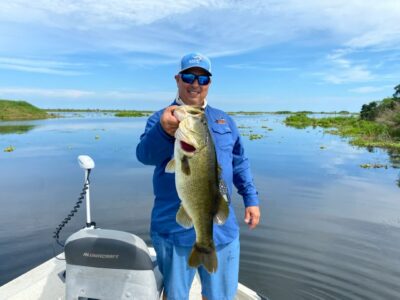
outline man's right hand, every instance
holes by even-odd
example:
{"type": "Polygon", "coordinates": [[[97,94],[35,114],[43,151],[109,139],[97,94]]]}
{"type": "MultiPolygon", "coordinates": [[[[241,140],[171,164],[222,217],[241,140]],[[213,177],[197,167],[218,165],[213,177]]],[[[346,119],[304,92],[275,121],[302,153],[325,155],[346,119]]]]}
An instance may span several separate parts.
{"type": "Polygon", "coordinates": [[[161,125],[165,132],[167,132],[170,136],[174,136],[175,135],[175,131],[178,129],[179,123],[178,119],[174,116],[173,112],[177,107],[178,106],[174,105],[166,108],[163,113],[160,120],[161,125]]]}

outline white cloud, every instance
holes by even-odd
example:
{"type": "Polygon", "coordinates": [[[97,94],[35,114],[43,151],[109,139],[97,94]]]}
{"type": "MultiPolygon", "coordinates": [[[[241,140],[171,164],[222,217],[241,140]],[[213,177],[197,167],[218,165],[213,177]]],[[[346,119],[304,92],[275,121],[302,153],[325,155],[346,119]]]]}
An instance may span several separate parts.
{"type": "Polygon", "coordinates": [[[348,90],[351,92],[363,94],[367,94],[371,93],[380,92],[385,90],[389,90],[387,89],[392,86],[386,86],[387,85],[383,86],[378,86],[380,87],[374,86],[364,86],[355,88],[348,90]]]}
{"type": "Polygon", "coordinates": [[[4,95],[2,96],[5,97],[22,98],[28,96],[35,96],[57,98],[76,98],[74,99],[85,97],[92,96],[96,93],[90,91],[71,89],[49,89],[29,88],[7,87],[0,87],[0,95],[4,95]]]}
{"type": "Polygon", "coordinates": [[[226,65],[225,67],[233,69],[248,70],[263,70],[275,72],[285,72],[298,70],[296,68],[292,67],[280,67],[270,66],[262,62],[254,63],[256,62],[253,62],[249,63],[239,63],[226,65]]]}
{"type": "Polygon", "coordinates": [[[80,90],[76,89],[51,89],[29,88],[7,87],[0,87],[0,97],[19,99],[27,97],[43,97],[51,99],[74,99],[79,100],[86,99],[97,100],[95,99],[116,100],[136,100],[171,99],[171,96],[174,96],[173,93],[164,91],[153,91],[145,92],[109,90],[109,91],[80,90]]]}
{"type": "Polygon", "coordinates": [[[82,64],[76,63],[71,63],[56,61],[50,61],[29,59],[25,59],[6,57],[0,57],[0,69],[5,69],[23,71],[36,73],[40,73],[62,75],[68,75],[70,76],[75,75],[79,75],[88,74],[78,70],[82,68],[82,64]]]}
{"type": "Polygon", "coordinates": [[[359,65],[349,65],[347,66],[343,66],[337,65],[339,66],[328,73],[322,73],[324,80],[330,83],[337,84],[372,81],[374,76],[365,66],[359,65]]]}
{"type": "Polygon", "coordinates": [[[366,64],[358,63],[353,61],[346,57],[354,52],[350,49],[346,48],[347,49],[338,49],[327,55],[325,65],[326,71],[317,72],[313,75],[316,75],[324,80],[324,81],[335,84],[339,84],[359,82],[366,82],[371,81],[376,77],[374,75],[366,64]]]}
{"type": "MultiPolygon", "coordinates": [[[[400,23],[397,19],[400,14],[400,6],[397,0],[387,0],[382,2],[357,0],[303,1],[294,0],[280,1],[201,0],[155,0],[149,1],[127,0],[85,0],[81,1],[43,0],[32,1],[24,0],[0,2],[0,19],[3,24],[19,25],[19,33],[27,38],[26,47],[32,41],[30,51],[38,51],[43,48],[43,44],[60,53],[95,50],[108,53],[125,52],[133,52],[156,53],[171,57],[179,57],[183,52],[198,49],[212,56],[225,56],[243,52],[287,41],[305,41],[316,34],[322,34],[341,46],[356,47],[397,47],[400,43],[400,23]],[[29,38],[30,33],[35,35],[35,41],[29,38]],[[57,43],[50,43],[56,39],[57,43]]],[[[12,53],[13,44],[2,43],[3,50],[12,53]]],[[[7,36],[6,27],[2,26],[4,32],[0,36],[7,36]]]]}

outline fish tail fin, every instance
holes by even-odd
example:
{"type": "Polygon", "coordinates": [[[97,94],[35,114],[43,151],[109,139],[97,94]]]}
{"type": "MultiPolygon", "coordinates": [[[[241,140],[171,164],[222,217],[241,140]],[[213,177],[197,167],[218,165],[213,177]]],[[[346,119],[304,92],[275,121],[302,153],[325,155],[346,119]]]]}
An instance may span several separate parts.
{"type": "Polygon", "coordinates": [[[202,264],[209,273],[213,273],[216,272],[218,266],[218,262],[216,254],[215,247],[213,243],[208,247],[201,246],[196,243],[193,247],[188,262],[190,267],[195,267],[195,268],[201,265],[202,264]]]}

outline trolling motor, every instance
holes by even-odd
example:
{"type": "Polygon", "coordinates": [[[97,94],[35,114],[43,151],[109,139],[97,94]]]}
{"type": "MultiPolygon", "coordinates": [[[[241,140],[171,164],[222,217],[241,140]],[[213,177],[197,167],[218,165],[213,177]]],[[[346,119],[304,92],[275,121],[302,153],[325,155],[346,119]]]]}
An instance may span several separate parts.
{"type": "MultiPolygon", "coordinates": [[[[88,156],[82,155],[78,157],[79,166],[85,170],[84,188],[83,192],[86,199],[86,206],[87,218],[86,227],[71,235],[67,240],[65,244],[66,272],[66,300],[96,300],[135,299],[142,300],[159,299],[162,288],[162,276],[144,241],[137,236],[127,232],[97,228],[95,223],[91,220],[90,207],[89,176],[91,171],[95,167],[94,161],[88,156]]],[[[61,229],[55,232],[58,242],[58,234],[61,229]]],[[[75,205],[73,212],[77,210],[75,205]]]]}

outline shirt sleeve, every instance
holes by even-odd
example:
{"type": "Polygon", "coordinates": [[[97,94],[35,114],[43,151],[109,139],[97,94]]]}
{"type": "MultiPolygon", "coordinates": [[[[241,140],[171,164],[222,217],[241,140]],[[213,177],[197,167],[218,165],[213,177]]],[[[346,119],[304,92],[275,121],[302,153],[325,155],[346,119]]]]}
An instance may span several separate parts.
{"type": "Polygon", "coordinates": [[[258,192],[256,190],[253,180],[248,159],[244,153],[244,149],[242,141],[237,128],[233,120],[231,118],[231,127],[235,137],[236,137],[232,153],[233,155],[233,183],[237,189],[239,194],[243,197],[245,207],[254,206],[258,206],[259,204],[258,192]]]}
{"type": "Polygon", "coordinates": [[[146,165],[159,165],[167,159],[173,156],[174,138],[166,133],[162,127],[160,121],[160,117],[163,111],[160,111],[151,116],[148,120],[146,126],[145,131],[140,137],[140,141],[136,149],[136,153],[137,159],[141,162],[146,165]]]}

